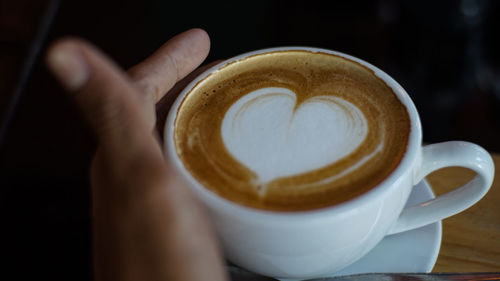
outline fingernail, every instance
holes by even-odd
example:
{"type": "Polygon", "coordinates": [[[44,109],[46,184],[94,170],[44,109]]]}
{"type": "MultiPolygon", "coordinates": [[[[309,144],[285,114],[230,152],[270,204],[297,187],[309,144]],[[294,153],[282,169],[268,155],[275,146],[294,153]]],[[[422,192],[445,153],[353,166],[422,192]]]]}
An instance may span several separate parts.
{"type": "Polygon", "coordinates": [[[83,86],[88,81],[89,75],[89,69],[81,54],[80,54],[74,49],[68,46],[59,46],[52,49],[47,56],[47,62],[49,67],[62,84],[71,91],[77,90],[83,86]]]}

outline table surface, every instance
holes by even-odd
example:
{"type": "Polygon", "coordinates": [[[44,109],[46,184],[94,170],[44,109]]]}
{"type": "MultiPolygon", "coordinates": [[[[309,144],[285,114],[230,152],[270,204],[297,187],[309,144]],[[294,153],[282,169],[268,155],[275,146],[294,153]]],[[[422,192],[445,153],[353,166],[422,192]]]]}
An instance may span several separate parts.
{"type": "MultiPolygon", "coordinates": [[[[441,249],[435,266],[433,272],[483,272],[500,271],[500,154],[492,154],[496,169],[494,182],[491,188],[484,198],[467,210],[452,217],[443,220],[443,232],[441,249]]],[[[442,194],[466,182],[474,176],[474,172],[463,168],[457,168],[453,167],[437,171],[427,177],[427,179],[436,195],[442,194]]]]}

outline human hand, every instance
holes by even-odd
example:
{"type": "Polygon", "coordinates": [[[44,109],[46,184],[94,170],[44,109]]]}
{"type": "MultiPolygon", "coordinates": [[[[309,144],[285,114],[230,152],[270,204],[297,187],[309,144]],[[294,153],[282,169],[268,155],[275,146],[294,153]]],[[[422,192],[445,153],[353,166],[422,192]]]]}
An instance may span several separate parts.
{"type": "Polygon", "coordinates": [[[183,184],[164,158],[155,128],[156,120],[155,105],[174,84],[179,81],[194,69],[205,59],[209,49],[209,36],[201,29],[192,29],[172,38],[151,56],[125,73],[108,58],[93,46],[79,39],[63,39],[53,44],[47,54],[47,64],[62,84],[70,91],[98,139],[98,148],[91,165],[92,223],[94,270],[95,280],[226,280],[227,278],[213,232],[202,208],[183,184]]]}

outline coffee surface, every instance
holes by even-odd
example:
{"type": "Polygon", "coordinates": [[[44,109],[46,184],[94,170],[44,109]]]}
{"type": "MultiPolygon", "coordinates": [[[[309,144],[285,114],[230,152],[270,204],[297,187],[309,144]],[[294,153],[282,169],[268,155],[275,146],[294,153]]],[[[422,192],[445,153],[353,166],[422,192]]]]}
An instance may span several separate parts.
{"type": "Polygon", "coordinates": [[[410,120],[406,109],[389,86],[368,68],[350,60],[327,53],[293,50],[259,54],[229,64],[210,74],[202,80],[186,95],[179,108],[175,122],[174,139],[177,153],[187,170],[206,188],[229,200],[243,205],[260,209],[283,211],[295,211],[321,208],[344,202],[368,191],[387,178],[400,162],[406,150],[410,131],[410,120]]]}

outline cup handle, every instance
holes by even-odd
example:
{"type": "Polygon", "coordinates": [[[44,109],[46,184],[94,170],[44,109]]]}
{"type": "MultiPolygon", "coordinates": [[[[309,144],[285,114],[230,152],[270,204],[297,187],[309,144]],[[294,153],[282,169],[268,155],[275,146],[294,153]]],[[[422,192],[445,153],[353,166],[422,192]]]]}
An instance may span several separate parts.
{"type": "Polygon", "coordinates": [[[428,145],[422,148],[422,160],[413,177],[415,184],[419,182],[426,176],[432,172],[445,167],[456,166],[468,168],[478,173],[474,178],[464,185],[445,194],[425,202],[415,205],[407,207],[403,210],[398,219],[390,230],[388,234],[393,234],[417,228],[443,219],[456,214],[472,206],[486,194],[492,183],[494,175],[494,164],[489,153],[481,147],[472,143],[459,141],[446,142],[428,145]]]}

